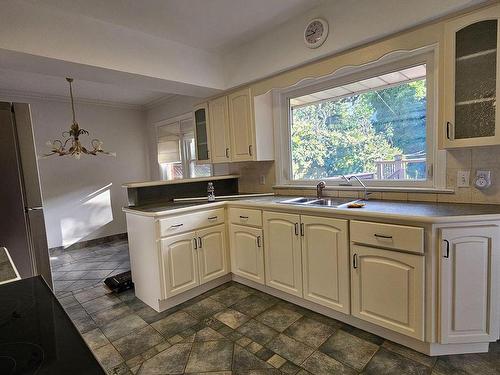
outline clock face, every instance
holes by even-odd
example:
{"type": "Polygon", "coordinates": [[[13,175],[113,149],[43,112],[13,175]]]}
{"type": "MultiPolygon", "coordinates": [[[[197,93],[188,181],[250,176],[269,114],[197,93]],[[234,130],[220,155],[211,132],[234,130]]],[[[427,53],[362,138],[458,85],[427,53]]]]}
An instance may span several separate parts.
{"type": "Polygon", "coordinates": [[[319,19],[315,19],[310,22],[307,26],[304,32],[304,40],[307,46],[311,48],[316,48],[320,46],[325,40],[328,33],[328,25],[325,20],[319,19]]]}

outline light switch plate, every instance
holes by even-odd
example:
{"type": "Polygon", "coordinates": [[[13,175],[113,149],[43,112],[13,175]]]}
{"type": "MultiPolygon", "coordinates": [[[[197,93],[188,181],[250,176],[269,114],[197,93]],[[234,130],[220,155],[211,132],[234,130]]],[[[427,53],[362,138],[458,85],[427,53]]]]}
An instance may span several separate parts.
{"type": "Polygon", "coordinates": [[[265,185],[266,183],[266,179],[265,175],[260,175],[259,181],[260,185],[265,185]]]}
{"type": "Polygon", "coordinates": [[[457,187],[469,187],[470,185],[470,170],[461,170],[457,171],[457,187]]]}

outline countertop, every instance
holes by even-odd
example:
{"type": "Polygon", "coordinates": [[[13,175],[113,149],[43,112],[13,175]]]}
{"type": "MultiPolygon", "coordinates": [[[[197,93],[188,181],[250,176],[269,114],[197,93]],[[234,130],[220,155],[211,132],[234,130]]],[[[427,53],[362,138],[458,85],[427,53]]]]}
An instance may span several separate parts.
{"type": "Polygon", "coordinates": [[[284,204],[279,202],[297,197],[289,196],[265,196],[228,200],[219,200],[215,202],[188,202],[151,205],[138,207],[126,207],[122,210],[128,213],[154,217],[192,211],[201,208],[218,207],[226,205],[239,206],[250,206],[258,208],[276,210],[288,210],[292,209],[298,212],[321,213],[329,213],[333,216],[352,217],[366,217],[413,221],[425,223],[452,222],[467,220],[500,220],[500,205],[417,202],[410,202],[379,200],[368,200],[363,208],[348,208],[346,204],[335,207],[308,206],[293,204],[284,204]]]}
{"type": "Polygon", "coordinates": [[[79,375],[90,374],[106,374],[99,364],[64,310],[42,278],[38,276],[0,285],[0,320],[1,324],[0,347],[0,374],[33,374],[42,375],[65,374],[79,375]]]}

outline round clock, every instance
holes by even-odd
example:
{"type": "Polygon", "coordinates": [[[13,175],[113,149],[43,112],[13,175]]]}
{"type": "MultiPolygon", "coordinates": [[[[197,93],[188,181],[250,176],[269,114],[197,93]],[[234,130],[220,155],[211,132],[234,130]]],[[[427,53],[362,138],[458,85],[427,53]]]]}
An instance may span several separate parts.
{"type": "Polygon", "coordinates": [[[328,23],[324,20],[320,18],[317,18],[310,21],[306,27],[304,33],[304,41],[307,47],[312,48],[317,48],[323,44],[326,39],[328,35],[328,23]]]}

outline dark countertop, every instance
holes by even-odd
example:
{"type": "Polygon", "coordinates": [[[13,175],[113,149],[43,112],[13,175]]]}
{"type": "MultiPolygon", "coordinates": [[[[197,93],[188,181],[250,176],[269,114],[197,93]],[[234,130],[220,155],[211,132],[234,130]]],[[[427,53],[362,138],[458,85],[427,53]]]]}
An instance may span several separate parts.
{"type": "MultiPolygon", "coordinates": [[[[264,209],[295,209],[299,211],[323,213],[329,212],[333,215],[381,218],[425,222],[450,222],[464,220],[485,219],[500,220],[500,205],[486,204],[445,203],[393,201],[383,200],[367,200],[365,207],[356,209],[348,208],[346,204],[335,207],[325,207],[309,205],[285,204],[279,202],[294,198],[293,196],[264,196],[257,197],[227,200],[220,200],[212,203],[204,202],[196,202],[168,203],[136,207],[124,207],[125,212],[134,213],[144,216],[156,216],[172,214],[174,212],[188,212],[201,206],[212,207],[222,206],[227,203],[237,206],[252,206],[264,209]]],[[[352,197],[353,201],[358,199],[352,197]]]]}
{"type": "Polygon", "coordinates": [[[62,374],[83,375],[106,374],[99,364],[64,310],[42,278],[38,276],[0,285],[0,374],[25,375],[31,374],[42,375],[62,374]]]}

